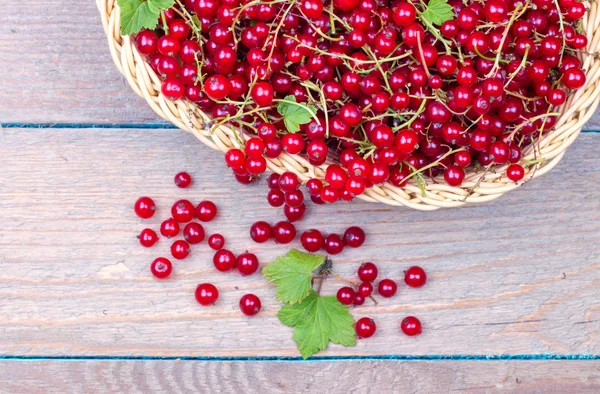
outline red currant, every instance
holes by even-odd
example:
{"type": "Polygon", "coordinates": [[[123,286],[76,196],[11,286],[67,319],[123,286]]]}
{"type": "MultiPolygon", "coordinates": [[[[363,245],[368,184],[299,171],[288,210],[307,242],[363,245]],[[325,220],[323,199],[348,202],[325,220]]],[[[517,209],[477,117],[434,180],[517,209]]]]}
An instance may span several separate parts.
{"type": "Polygon", "coordinates": [[[172,269],[172,264],[167,258],[159,257],[152,262],[150,268],[153,275],[154,276],[159,279],[164,279],[170,276],[172,269]]]}
{"type": "Polygon", "coordinates": [[[208,244],[211,249],[215,250],[219,250],[223,248],[225,244],[225,240],[223,236],[220,234],[212,234],[208,239],[208,244]]]}
{"type": "Polygon", "coordinates": [[[358,338],[368,338],[374,335],[376,331],[376,325],[373,319],[366,317],[360,319],[356,322],[355,329],[358,338]]]}
{"type": "Polygon", "coordinates": [[[213,263],[216,269],[222,272],[226,272],[231,270],[235,267],[236,263],[236,258],[234,254],[230,251],[226,249],[222,249],[217,251],[213,257],[213,263]]]}
{"type": "Polygon", "coordinates": [[[427,280],[427,276],[425,271],[421,267],[417,266],[411,266],[405,273],[405,282],[409,287],[418,288],[424,286],[427,280]]]}
{"type": "Polygon", "coordinates": [[[392,297],[396,294],[397,290],[397,286],[396,282],[390,279],[384,279],[379,282],[378,287],[378,292],[382,297],[386,297],[387,298],[392,297]]]}
{"type": "Polygon", "coordinates": [[[217,214],[217,206],[212,202],[207,200],[199,203],[195,210],[195,214],[198,219],[203,222],[209,222],[213,220],[217,214]]]}
{"type": "Polygon", "coordinates": [[[253,274],[257,271],[259,266],[259,262],[258,258],[254,254],[246,252],[246,253],[241,254],[237,257],[236,261],[236,265],[239,272],[244,276],[253,274]]]}
{"type": "Polygon", "coordinates": [[[358,277],[364,282],[373,282],[377,278],[378,272],[377,266],[371,262],[366,262],[360,266],[357,272],[358,273],[358,277]]]}
{"type": "Polygon", "coordinates": [[[183,235],[185,240],[190,244],[199,244],[204,240],[205,236],[205,230],[201,224],[192,222],[186,225],[183,230],[183,235]]]}
{"type": "Polygon", "coordinates": [[[158,241],[158,237],[155,231],[151,229],[147,228],[141,231],[138,237],[140,244],[145,247],[151,247],[158,241]]]}
{"type": "Polygon", "coordinates": [[[252,294],[247,294],[242,296],[239,303],[240,310],[247,316],[253,316],[260,312],[261,308],[261,301],[256,295],[252,294]]]}
{"type": "Polygon", "coordinates": [[[218,300],[219,294],[218,290],[213,284],[207,283],[203,283],[198,285],[195,291],[195,298],[200,305],[207,306],[213,304],[218,300]]]}
{"type": "Polygon", "coordinates": [[[408,336],[414,336],[419,335],[422,331],[421,322],[416,317],[412,316],[408,316],[402,320],[401,325],[401,329],[404,334],[408,336]]]}
{"type": "Polygon", "coordinates": [[[272,233],[272,229],[270,225],[266,222],[262,221],[258,221],[253,224],[250,229],[250,235],[254,242],[261,243],[267,242],[271,237],[272,233]]]}
{"type": "Polygon", "coordinates": [[[143,219],[148,219],[152,217],[156,211],[156,207],[154,202],[151,198],[147,197],[141,197],[134,203],[134,210],[137,216],[143,219]]]}

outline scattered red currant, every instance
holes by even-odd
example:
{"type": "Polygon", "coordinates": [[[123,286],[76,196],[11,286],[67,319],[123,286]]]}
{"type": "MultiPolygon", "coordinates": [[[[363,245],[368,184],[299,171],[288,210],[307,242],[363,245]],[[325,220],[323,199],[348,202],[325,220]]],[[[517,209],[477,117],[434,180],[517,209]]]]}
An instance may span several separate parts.
{"type": "Polygon", "coordinates": [[[402,332],[408,336],[414,336],[419,335],[422,331],[421,323],[420,320],[413,316],[408,316],[402,320],[401,324],[401,328],[402,332]]]}
{"type": "Polygon", "coordinates": [[[355,325],[355,330],[358,338],[368,338],[374,335],[376,331],[376,325],[373,319],[365,317],[358,320],[355,325]]]}
{"type": "Polygon", "coordinates": [[[152,217],[156,211],[156,207],[154,202],[151,198],[147,197],[141,197],[135,202],[134,209],[137,216],[143,219],[148,219],[152,217]]]}
{"type": "Polygon", "coordinates": [[[396,294],[397,290],[397,286],[396,282],[390,279],[383,279],[379,282],[378,287],[378,293],[383,297],[388,298],[392,297],[396,294]]]}
{"type": "Polygon", "coordinates": [[[405,273],[405,282],[409,287],[418,288],[424,286],[427,280],[427,276],[425,271],[421,267],[417,266],[411,266],[405,273]]]}
{"type": "Polygon", "coordinates": [[[258,258],[254,254],[246,252],[246,253],[241,254],[237,257],[236,261],[236,265],[239,272],[244,276],[253,274],[258,270],[259,266],[259,262],[258,258]]]}
{"type": "Polygon", "coordinates": [[[253,316],[260,312],[261,308],[261,301],[256,295],[252,294],[247,294],[242,296],[239,303],[240,309],[245,315],[249,316],[253,316]]]}
{"type": "Polygon", "coordinates": [[[195,291],[195,297],[198,303],[204,306],[207,306],[215,303],[219,297],[219,293],[217,288],[213,284],[207,283],[203,283],[198,285],[195,291]]]}
{"type": "Polygon", "coordinates": [[[150,268],[152,273],[156,278],[160,279],[164,279],[170,276],[172,269],[172,264],[167,258],[159,257],[152,262],[150,268]]]}
{"type": "Polygon", "coordinates": [[[151,229],[147,228],[141,231],[138,237],[140,244],[145,247],[152,247],[158,241],[158,237],[155,231],[151,229]]]}
{"type": "Polygon", "coordinates": [[[174,180],[175,185],[180,188],[186,188],[191,185],[192,180],[191,175],[186,172],[181,172],[177,174],[176,173],[174,180]]]}

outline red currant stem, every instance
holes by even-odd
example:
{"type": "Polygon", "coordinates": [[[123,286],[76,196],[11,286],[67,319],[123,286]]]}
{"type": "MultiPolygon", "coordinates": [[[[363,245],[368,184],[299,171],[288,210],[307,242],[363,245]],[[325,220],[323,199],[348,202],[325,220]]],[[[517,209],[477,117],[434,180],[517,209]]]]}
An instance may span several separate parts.
{"type": "Polygon", "coordinates": [[[560,55],[559,59],[558,64],[561,64],[566,46],[566,37],[564,33],[564,23],[563,18],[560,7],[557,0],[553,0],[554,5],[556,6],[559,19],[560,31],[564,34],[561,34],[562,39],[562,43],[560,55]]]}
{"type": "Polygon", "coordinates": [[[360,285],[358,282],[356,282],[346,279],[338,274],[332,271],[328,272],[337,279],[341,281],[354,286],[357,287],[360,285]]]}
{"type": "Polygon", "coordinates": [[[432,76],[431,75],[428,68],[426,63],[425,60],[422,48],[422,44],[420,38],[420,31],[417,35],[417,45],[419,50],[418,54],[420,58],[421,65],[422,65],[428,79],[432,76]]]}
{"type": "Polygon", "coordinates": [[[418,169],[414,169],[412,173],[411,173],[405,178],[408,179],[418,174],[421,174],[426,170],[433,167],[437,166],[441,162],[447,157],[458,152],[466,150],[463,148],[459,148],[457,149],[451,150],[446,153],[434,162],[431,163],[418,169]]]}
{"type": "Polygon", "coordinates": [[[161,18],[163,26],[163,29],[165,33],[165,35],[168,35],[169,33],[169,29],[164,12],[161,13],[161,18]]]}
{"type": "MultiPolygon", "coordinates": [[[[286,9],[281,17],[279,22],[272,36],[276,38],[278,35],[280,30],[284,23],[287,16],[291,9],[295,4],[295,2],[290,2],[289,6],[286,9]]],[[[267,65],[267,69],[270,70],[271,68],[271,61],[273,53],[275,49],[275,45],[277,41],[278,40],[274,39],[272,41],[271,48],[269,53],[267,65]]],[[[266,44],[267,46],[267,42],[265,42],[265,46],[262,47],[264,51],[266,44]]]]}
{"type": "Polygon", "coordinates": [[[505,83],[504,88],[505,91],[507,87],[510,84],[514,78],[520,71],[525,65],[527,61],[527,58],[529,50],[529,46],[525,47],[525,51],[522,59],[521,62],[517,68],[514,72],[510,74],[510,76],[509,80],[505,83]]]}
{"type": "MultiPolygon", "coordinates": [[[[474,47],[474,48],[477,55],[482,58],[489,61],[499,62],[507,64],[511,62],[509,61],[501,58],[501,51],[498,51],[498,55],[494,58],[495,57],[487,57],[480,52],[477,46],[474,47]]],[[[493,71],[496,71],[492,68],[488,74],[485,76],[488,78],[491,76],[493,71]]]]}
{"type": "Polygon", "coordinates": [[[475,185],[468,189],[467,194],[461,201],[461,202],[465,202],[466,200],[473,192],[483,181],[488,172],[493,164],[490,164],[486,166],[484,171],[480,178],[478,180],[475,185]]]}
{"type": "Polygon", "coordinates": [[[352,31],[353,29],[352,27],[343,20],[337,15],[334,13],[333,8],[333,1],[331,4],[330,10],[326,9],[323,11],[329,13],[330,17],[330,19],[333,19],[337,21],[348,31],[352,31]]]}
{"type": "Polygon", "coordinates": [[[316,280],[316,287],[315,291],[319,296],[322,286],[323,282],[326,276],[326,274],[323,274],[315,276],[316,280]]]}
{"type": "MultiPolygon", "coordinates": [[[[488,78],[494,75],[498,68],[501,61],[502,49],[507,38],[511,26],[516,19],[522,15],[523,11],[527,9],[527,5],[530,4],[528,0],[522,10],[521,9],[522,4],[518,3],[515,8],[511,17],[508,22],[507,26],[504,30],[498,49],[494,64],[486,76],[488,78]]],[[[491,60],[484,57],[479,52],[476,46],[475,48],[476,53],[481,57],[487,60],[491,60]]],[[[504,62],[509,63],[507,60],[502,59],[504,62]]]]}
{"type": "Polygon", "coordinates": [[[423,99],[419,108],[415,114],[407,121],[400,125],[393,128],[392,130],[395,131],[402,129],[406,127],[410,127],[412,124],[419,116],[425,109],[425,107],[427,100],[423,99]]]}
{"type": "Polygon", "coordinates": [[[388,93],[393,94],[393,92],[390,86],[387,74],[383,69],[381,64],[377,57],[373,52],[369,46],[367,46],[364,48],[368,55],[372,58],[376,65],[376,67],[380,72],[382,76],[388,92],[388,93]]]}
{"type": "Polygon", "coordinates": [[[184,19],[186,23],[192,30],[197,40],[201,42],[207,42],[202,35],[201,27],[199,28],[192,15],[188,11],[186,7],[184,6],[180,0],[175,0],[178,5],[179,5],[180,9],[173,7],[174,10],[184,19]]]}
{"type": "MultiPolygon", "coordinates": [[[[337,59],[346,60],[355,64],[356,65],[370,65],[377,64],[377,62],[372,60],[366,60],[356,59],[346,55],[337,53],[333,54],[315,47],[311,47],[307,45],[301,44],[300,45],[307,48],[313,51],[320,54],[331,57],[335,57],[337,59]]],[[[413,53],[411,51],[407,51],[407,52],[401,55],[396,56],[392,57],[386,57],[379,60],[380,63],[390,62],[402,59],[408,57],[413,53]]],[[[300,41],[297,37],[290,35],[284,35],[284,37],[292,39],[299,43],[300,41]]],[[[376,68],[366,70],[361,70],[362,73],[367,73],[375,70],[376,68]]],[[[345,64],[351,69],[356,68],[350,64],[345,64]]]]}
{"type": "Polygon", "coordinates": [[[522,129],[528,123],[534,122],[535,121],[539,119],[545,119],[550,116],[558,116],[561,114],[557,112],[549,112],[544,114],[538,115],[528,119],[516,127],[515,128],[511,133],[508,138],[508,139],[512,141],[512,140],[518,131],[522,129]]]}
{"type": "Polygon", "coordinates": [[[531,97],[527,97],[517,93],[510,91],[509,91],[504,92],[508,95],[513,96],[525,101],[535,101],[540,98],[539,96],[531,97]]]}
{"type": "Polygon", "coordinates": [[[422,12],[415,7],[415,9],[419,18],[423,24],[432,35],[438,40],[442,42],[446,50],[446,53],[450,55],[451,53],[451,48],[448,42],[445,38],[443,38],[439,30],[428,20],[422,16],[422,12]]]}
{"type": "Polygon", "coordinates": [[[331,1],[329,7],[330,7],[329,11],[331,30],[332,34],[336,35],[335,20],[333,12],[333,1],[331,1]]]}

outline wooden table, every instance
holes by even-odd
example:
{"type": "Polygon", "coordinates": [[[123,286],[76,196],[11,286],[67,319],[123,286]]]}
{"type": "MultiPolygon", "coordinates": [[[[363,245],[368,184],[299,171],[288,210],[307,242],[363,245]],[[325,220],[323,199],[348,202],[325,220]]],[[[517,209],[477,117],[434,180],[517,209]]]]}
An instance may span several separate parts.
{"type": "MultiPolygon", "coordinates": [[[[600,116],[594,119],[553,172],[489,204],[427,213],[359,202],[328,207],[312,207],[301,228],[316,227],[337,233],[351,224],[363,224],[369,235],[365,248],[346,251],[335,259],[336,271],[351,278],[360,262],[371,260],[378,264],[383,275],[398,279],[409,265],[419,264],[430,272],[429,285],[416,291],[402,286],[397,297],[353,310],[354,316],[371,316],[378,322],[378,334],[352,348],[333,346],[309,362],[299,361],[291,330],[278,322],[274,290],[259,274],[249,278],[214,273],[208,247],[195,248],[192,258],[177,263],[174,278],[158,282],[149,275],[148,264],[158,254],[167,253],[168,241],[151,251],[138,247],[135,236],[145,226],[132,214],[132,203],[141,194],[155,197],[161,211],[149,223],[157,227],[174,198],[211,199],[219,203],[220,216],[208,229],[225,234],[233,250],[251,249],[266,263],[286,250],[274,245],[258,246],[249,241],[247,229],[258,217],[274,222],[279,216],[265,201],[266,184],[244,187],[235,182],[218,154],[181,131],[166,128],[142,100],[135,96],[111,62],[94,2],[8,0],[0,17],[0,156],[0,296],[0,391],[104,392],[170,390],[174,392],[218,390],[229,392],[370,391],[443,392],[452,390],[473,391],[600,393],[600,159],[598,153],[600,116]],[[218,307],[202,308],[193,299],[193,290],[200,281],[211,281],[222,289],[218,307]],[[263,311],[257,318],[242,317],[235,304],[245,292],[255,292],[263,301],[263,311]],[[424,335],[412,339],[399,334],[398,323],[407,313],[419,316],[424,324],[424,335]],[[191,190],[177,190],[172,183],[174,173],[188,169],[197,181],[191,190]]],[[[323,292],[332,292],[341,282],[328,279],[323,292]]]]}

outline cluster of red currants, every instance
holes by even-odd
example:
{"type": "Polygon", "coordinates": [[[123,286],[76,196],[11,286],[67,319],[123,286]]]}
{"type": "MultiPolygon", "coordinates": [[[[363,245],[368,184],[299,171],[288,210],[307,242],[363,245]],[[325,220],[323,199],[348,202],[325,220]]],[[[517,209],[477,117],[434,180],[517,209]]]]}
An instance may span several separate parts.
{"type": "MultiPolygon", "coordinates": [[[[374,289],[373,284],[377,278],[378,274],[378,269],[376,265],[371,262],[367,262],[358,267],[357,274],[362,283],[352,283],[353,287],[345,286],[339,289],[336,295],[339,302],[344,305],[353,305],[358,306],[363,305],[367,297],[372,297],[374,289]]],[[[407,286],[414,288],[419,288],[425,285],[427,278],[426,272],[420,266],[411,266],[405,273],[404,279],[407,286]]],[[[376,331],[376,322],[371,318],[367,317],[363,317],[356,322],[355,329],[356,333],[359,338],[368,338],[374,335],[376,331]]],[[[413,316],[407,316],[402,321],[400,325],[401,331],[408,336],[415,336],[420,334],[422,330],[421,323],[419,319],[413,316]]],[[[397,285],[395,281],[386,278],[379,281],[377,287],[377,293],[381,296],[387,298],[393,297],[397,291],[397,285]]]]}
{"type": "MultiPolygon", "coordinates": [[[[286,219],[278,222],[272,226],[264,221],[257,221],[250,227],[250,236],[256,243],[263,243],[273,239],[276,243],[285,244],[292,242],[297,237],[297,231],[294,223],[300,221],[304,216],[307,210],[304,200],[304,195],[300,188],[300,181],[297,175],[291,172],[285,172],[281,174],[273,173],[268,177],[267,182],[269,189],[267,200],[272,207],[282,207],[286,219]]],[[[352,226],[345,230],[343,235],[332,233],[325,236],[320,230],[310,229],[302,232],[300,238],[303,248],[307,251],[313,253],[323,250],[330,255],[336,255],[342,252],[346,246],[356,248],[362,246],[366,239],[365,233],[360,227],[352,226]]],[[[318,204],[324,204],[316,191],[323,189],[323,183],[317,179],[310,179],[306,185],[311,195],[312,201],[318,204]]]]}
{"type": "Polygon", "coordinates": [[[441,174],[448,185],[462,186],[466,168],[502,166],[508,180],[521,181],[526,174],[521,152],[552,130],[557,120],[556,107],[564,104],[570,91],[583,87],[587,79],[578,55],[587,45],[587,38],[578,28],[587,8],[578,0],[490,0],[485,2],[442,0],[442,8],[448,7],[448,15],[442,20],[431,19],[427,1],[397,0],[304,0],[296,2],[281,0],[185,0],[162,14],[156,31],[143,30],[134,37],[139,52],[147,56],[153,69],[163,78],[162,93],[173,100],[185,97],[213,117],[213,125],[228,123],[242,131],[239,141],[245,141],[244,150],[232,149],[225,157],[240,183],[249,183],[267,169],[267,159],[277,159],[281,154],[304,155],[312,165],[336,162],[310,194],[327,203],[355,198],[371,186],[386,182],[402,188],[412,178],[419,183],[441,174]],[[290,96],[305,109],[316,108],[309,122],[300,125],[300,130],[289,130],[276,106],[290,96]]]}
{"type": "MultiPolygon", "coordinates": [[[[171,217],[163,222],[160,227],[160,232],[162,236],[168,239],[183,235],[183,239],[175,240],[170,247],[172,257],[178,260],[182,260],[188,257],[191,251],[191,245],[201,244],[206,237],[206,232],[202,224],[193,221],[194,219],[206,223],[212,221],[217,215],[217,207],[212,201],[202,201],[196,207],[188,200],[183,199],[175,202],[171,209],[171,217]]],[[[207,242],[210,248],[216,251],[212,261],[217,271],[226,272],[236,269],[244,276],[253,274],[259,269],[259,261],[256,255],[246,252],[236,256],[230,251],[224,248],[226,239],[220,234],[216,233],[209,236],[207,242]]],[[[217,301],[219,294],[218,289],[211,283],[202,283],[197,286],[195,297],[199,304],[206,306],[213,304],[217,301]]],[[[150,197],[141,197],[134,203],[134,210],[137,216],[143,219],[148,219],[154,216],[156,209],[156,205],[150,197]]],[[[172,262],[164,257],[158,257],[150,265],[151,272],[157,279],[166,279],[171,275],[173,268],[172,262]]],[[[260,298],[253,294],[246,294],[241,298],[239,306],[242,312],[249,316],[257,314],[261,308],[260,298]]],[[[144,228],[138,237],[141,245],[145,247],[153,247],[159,239],[156,232],[149,228],[144,228]]],[[[175,175],[175,184],[181,188],[187,188],[192,182],[191,176],[184,171],[175,175]]]]}

